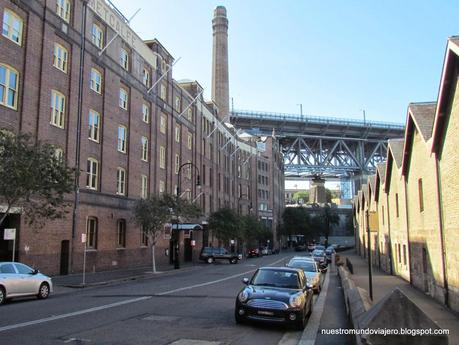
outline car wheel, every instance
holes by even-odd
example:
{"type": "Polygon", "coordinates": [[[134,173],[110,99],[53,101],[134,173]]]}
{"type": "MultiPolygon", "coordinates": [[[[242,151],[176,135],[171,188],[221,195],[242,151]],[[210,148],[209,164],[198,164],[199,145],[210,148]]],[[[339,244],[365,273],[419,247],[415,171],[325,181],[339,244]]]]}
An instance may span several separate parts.
{"type": "Polygon", "coordinates": [[[206,261],[207,261],[208,264],[212,264],[214,262],[214,258],[212,257],[208,257],[206,261]]]}
{"type": "Polygon", "coordinates": [[[299,331],[303,331],[306,326],[306,315],[304,312],[301,316],[301,319],[297,321],[296,326],[295,324],[295,329],[299,331]]]}
{"type": "Polygon", "coordinates": [[[317,294],[319,294],[321,291],[321,287],[322,286],[318,285],[314,292],[317,294]]]}
{"type": "Polygon", "coordinates": [[[4,304],[6,300],[6,293],[4,288],[2,287],[0,287],[0,305],[4,304]]]}
{"type": "Polygon", "coordinates": [[[49,296],[50,288],[49,290],[49,285],[46,283],[42,283],[40,286],[38,294],[38,298],[41,299],[45,299],[49,296]]]}
{"type": "Polygon", "coordinates": [[[313,301],[311,298],[311,300],[308,313],[307,312],[307,317],[310,317],[312,315],[313,309],[313,301]]]}
{"type": "Polygon", "coordinates": [[[229,260],[230,264],[236,264],[237,263],[237,259],[236,258],[232,258],[229,260]]]}

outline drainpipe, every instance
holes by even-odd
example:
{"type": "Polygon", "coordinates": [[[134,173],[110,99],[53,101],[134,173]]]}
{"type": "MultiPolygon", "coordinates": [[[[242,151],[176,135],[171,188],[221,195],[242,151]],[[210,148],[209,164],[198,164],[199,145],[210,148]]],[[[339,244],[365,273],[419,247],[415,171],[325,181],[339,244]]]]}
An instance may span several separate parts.
{"type": "Polygon", "coordinates": [[[79,203],[79,192],[80,160],[81,138],[81,126],[82,112],[83,90],[84,68],[85,44],[86,22],[88,0],[82,0],[83,8],[83,12],[80,30],[80,42],[81,46],[80,53],[79,79],[78,94],[77,120],[76,143],[75,170],[74,193],[74,198],[72,222],[72,242],[70,259],[71,261],[70,267],[73,267],[73,258],[75,239],[77,224],[77,211],[79,203]]]}
{"type": "Polygon", "coordinates": [[[387,215],[387,225],[388,229],[389,247],[389,254],[388,252],[389,258],[389,262],[390,274],[393,275],[393,265],[392,246],[391,236],[390,232],[391,228],[390,221],[389,202],[389,195],[390,194],[386,193],[386,197],[387,215]]]}
{"type": "Polygon", "coordinates": [[[404,184],[405,205],[406,223],[407,243],[408,258],[409,262],[408,263],[409,273],[410,285],[413,285],[412,273],[411,264],[411,245],[409,231],[409,213],[408,206],[409,208],[407,189],[407,181],[405,176],[403,176],[404,184]]]}
{"type": "Polygon", "coordinates": [[[447,273],[447,268],[445,244],[445,239],[443,217],[444,217],[442,205],[441,184],[440,171],[439,162],[437,154],[435,154],[436,179],[437,191],[437,207],[439,214],[439,224],[440,236],[442,259],[443,282],[444,286],[444,302],[447,307],[450,307],[449,300],[449,293],[447,273]]]}

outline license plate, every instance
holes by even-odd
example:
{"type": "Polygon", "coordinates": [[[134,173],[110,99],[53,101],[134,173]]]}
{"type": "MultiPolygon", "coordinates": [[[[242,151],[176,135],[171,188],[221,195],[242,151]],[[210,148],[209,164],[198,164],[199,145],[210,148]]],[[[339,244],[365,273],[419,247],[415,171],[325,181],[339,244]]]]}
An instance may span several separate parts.
{"type": "Polygon", "coordinates": [[[274,314],[274,312],[266,311],[258,311],[258,314],[261,315],[273,316],[274,314]]]}

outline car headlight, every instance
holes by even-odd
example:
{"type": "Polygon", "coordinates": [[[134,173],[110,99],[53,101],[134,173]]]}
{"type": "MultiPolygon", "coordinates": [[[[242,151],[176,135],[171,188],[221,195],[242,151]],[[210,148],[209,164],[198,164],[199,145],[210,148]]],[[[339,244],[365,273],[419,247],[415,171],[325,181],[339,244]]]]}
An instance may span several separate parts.
{"type": "Polygon", "coordinates": [[[302,294],[295,294],[297,295],[292,295],[289,300],[289,302],[290,306],[295,308],[300,307],[302,303],[304,298],[302,294]]]}
{"type": "Polygon", "coordinates": [[[239,293],[238,298],[241,303],[242,301],[242,303],[247,301],[249,296],[249,294],[245,289],[239,293]]]}

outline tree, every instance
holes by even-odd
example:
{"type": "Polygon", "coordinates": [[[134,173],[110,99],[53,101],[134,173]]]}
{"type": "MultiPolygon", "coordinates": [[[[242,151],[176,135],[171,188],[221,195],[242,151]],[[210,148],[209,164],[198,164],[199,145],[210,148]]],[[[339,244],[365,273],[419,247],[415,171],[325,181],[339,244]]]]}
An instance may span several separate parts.
{"type": "Polygon", "coordinates": [[[250,245],[258,245],[260,241],[264,242],[272,237],[272,233],[258,220],[256,216],[250,215],[245,215],[241,217],[241,237],[250,245]]]}
{"type": "Polygon", "coordinates": [[[283,228],[285,232],[284,235],[303,235],[308,238],[312,238],[314,235],[311,228],[310,223],[310,218],[305,208],[301,207],[289,207],[284,210],[282,217],[284,226],[283,228]]]}
{"type": "Polygon", "coordinates": [[[330,233],[330,229],[331,225],[335,225],[339,224],[340,220],[340,219],[337,213],[327,204],[322,208],[322,214],[318,217],[320,217],[320,221],[322,225],[322,231],[326,239],[327,244],[328,242],[328,238],[330,233]]]}
{"type": "Polygon", "coordinates": [[[299,200],[303,200],[303,204],[304,202],[305,204],[309,202],[309,191],[301,191],[294,193],[293,198],[298,203],[300,203],[299,200]]]}
{"type": "Polygon", "coordinates": [[[44,227],[46,219],[51,220],[63,218],[67,212],[67,207],[71,204],[65,200],[65,196],[73,191],[74,170],[68,167],[64,160],[57,157],[53,146],[33,140],[30,135],[21,133],[16,135],[4,130],[0,130],[0,198],[2,203],[7,206],[0,219],[0,226],[14,207],[19,208],[29,225],[34,224],[38,227],[44,227]]]}
{"type": "Polygon", "coordinates": [[[134,217],[136,222],[147,235],[149,244],[151,245],[152,259],[152,271],[156,274],[155,248],[156,244],[164,229],[165,224],[172,221],[173,216],[178,221],[196,217],[200,215],[200,208],[186,200],[184,200],[168,194],[163,194],[159,196],[153,195],[146,199],[140,199],[136,201],[134,208],[134,217]]]}
{"type": "Polygon", "coordinates": [[[240,219],[232,209],[226,208],[221,208],[210,215],[209,220],[209,229],[215,234],[217,238],[225,242],[229,242],[229,240],[240,237],[241,231],[240,233],[241,224],[240,219]]]}

